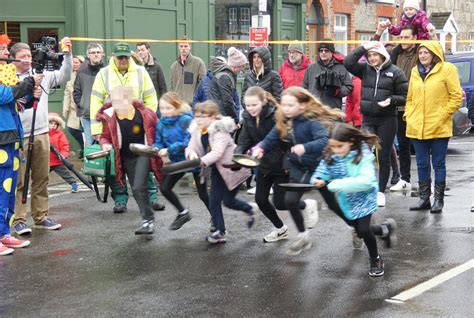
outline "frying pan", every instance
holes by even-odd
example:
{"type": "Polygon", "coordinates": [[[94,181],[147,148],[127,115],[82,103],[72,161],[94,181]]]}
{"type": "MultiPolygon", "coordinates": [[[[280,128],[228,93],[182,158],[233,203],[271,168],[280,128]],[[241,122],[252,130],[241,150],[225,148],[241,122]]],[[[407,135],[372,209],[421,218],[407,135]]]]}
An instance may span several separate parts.
{"type": "Polygon", "coordinates": [[[158,149],[151,146],[135,143],[131,143],[129,146],[130,151],[139,155],[150,156],[158,156],[158,149]]]}
{"type": "Polygon", "coordinates": [[[241,154],[237,154],[233,156],[232,161],[237,164],[243,167],[250,168],[254,168],[260,165],[260,160],[255,158],[255,157],[250,156],[241,154]]]}
{"type": "Polygon", "coordinates": [[[161,170],[162,173],[167,174],[175,174],[189,171],[200,166],[202,164],[201,163],[200,159],[195,159],[193,160],[188,160],[175,163],[164,166],[161,170]]]}
{"type": "Polygon", "coordinates": [[[93,160],[104,157],[108,156],[110,153],[110,151],[108,150],[103,150],[95,152],[86,155],[86,159],[89,160],[93,160]]]}
{"type": "Polygon", "coordinates": [[[317,188],[316,186],[312,184],[302,183],[282,183],[277,185],[288,191],[295,192],[302,192],[309,191],[309,190],[317,188]]]}

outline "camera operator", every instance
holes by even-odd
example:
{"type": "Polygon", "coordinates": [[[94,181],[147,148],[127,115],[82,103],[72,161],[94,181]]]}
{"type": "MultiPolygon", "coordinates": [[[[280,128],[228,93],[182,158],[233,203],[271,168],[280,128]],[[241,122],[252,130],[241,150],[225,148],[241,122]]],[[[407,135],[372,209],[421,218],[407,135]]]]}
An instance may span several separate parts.
{"type": "MultiPolygon", "coordinates": [[[[28,144],[28,138],[30,134],[34,133],[34,145],[32,154],[31,169],[31,211],[35,227],[50,230],[54,230],[58,229],[62,226],[48,217],[48,209],[49,158],[50,146],[48,132],[48,98],[51,93],[53,87],[60,85],[64,85],[70,80],[72,72],[72,45],[70,39],[66,37],[61,40],[63,50],[65,51],[64,58],[60,69],[56,71],[45,71],[44,76],[40,86],[36,86],[34,92],[34,97],[39,99],[36,114],[36,120],[34,131],[30,131],[33,118],[33,109],[25,109],[20,115],[21,121],[24,128],[24,145],[28,144]]],[[[25,164],[22,159],[18,181],[15,209],[15,217],[13,223],[13,229],[18,235],[32,233],[26,222],[26,205],[21,203],[22,192],[24,186],[25,164]]],[[[20,62],[14,62],[17,70],[17,75],[20,81],[34,73],[31,62],[32,58],[30,47],[24,43],[17,43],[11,47],[10,53],[12,58],[23,60],[20,62]]],[[[25,105],[33,101],[23,100],[17,100],[20,109],[25,107],[25,105]]],[[[23,153],[25,159],[27,156],[28,148],[24,147],[23,153]]]]}

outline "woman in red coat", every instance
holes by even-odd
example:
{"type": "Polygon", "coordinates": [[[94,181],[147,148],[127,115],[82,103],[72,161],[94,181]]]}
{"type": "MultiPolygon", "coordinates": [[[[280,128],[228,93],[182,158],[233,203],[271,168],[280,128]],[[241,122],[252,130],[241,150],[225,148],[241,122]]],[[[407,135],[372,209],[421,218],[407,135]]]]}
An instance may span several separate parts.
{"type": "MultiPolygon", "coordinates": [[[[65,127],[65,123],[61,117],[56,113],[49,113],[48,117],[49,123],[49,128],[48,135],[49,133],[50,144],[56,148],[65,158],[69,158],[69,150],[70,148],[69,143],[62,129],[65,127]]],[[[56,155],[56,154],[50,151],[50,172],[53,171],[57,173],[64,181],[71,185],[71,192],[74,193],[78,192],[78,185],[76,181],[73,176],[69,173],[68,169],[64,166],[62,162],[56,155]]]]}

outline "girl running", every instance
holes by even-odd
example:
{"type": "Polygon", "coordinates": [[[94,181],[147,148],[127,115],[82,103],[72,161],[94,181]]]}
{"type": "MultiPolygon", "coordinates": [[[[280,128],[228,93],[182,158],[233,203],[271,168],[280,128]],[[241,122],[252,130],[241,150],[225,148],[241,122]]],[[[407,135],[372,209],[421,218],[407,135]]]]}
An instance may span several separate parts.
{"type": "MultiPolygon", "coordinates": [[[[317,166],[323,151],[328,141],[328,133],[324,125],[328,125],[345,115],[338,110],[330,108],[321,104],[310,92],[303,88],[294,86],[286,89],[282,95],[281,104],[276,112],[276,125],[266,137],[252,151],[253,156],[261,158],[267,153],[279,147],[280,143],[284,142],[289,150],[288,158],[289,164],[289,181],[295,183],[309,183],[311,174],[317,166]]],[[[313,207],[308,204],[308,200],[301,202],[302,192],[286,191],[285,196],[285,204],[290,212],[299,232],[296,241],[292,244],[287,252],[290,255],[296,255],[311,247],[312,243],[309,239],[301,209],[312,210],[316,209],[315,200],[313,207]]],[[[331,210],[340,210],[334,197],[324,186],[320,192],[331,210]]]]}
{"type": "Polygon", "coordinates": [[[337,124],[331,129],[329,143],[324,153],[324,158],[321,162],[312,176],[310,182],[320,188],[327,186],[328,190],[336,193],[343,215],[339,216],[355,228],[358,236],[364,240],[370,255],[370,265],[369,276],[381,277],[384,273],[384,263],[378,252],[376,240],[374,234],[382,237],[388,247],[392,247],[396,242],[395,230],[396,224],[393,219],[388,219],[380,225],[370,225],[371,215],[377,211],[377,199],[378,183],[375,174],[375,158],[369,147],[378,147],[378,136],[357,129],[346,124],[337,124]]]}
{"type": "MultiPolygon", "coordinates": [[[[161,117],[156,129],[154,147],[159,148],[159,157],[168,157],[172,163],[180,162],[185,160],[185,150],[188,145],[190,139],[190,135],[188,129],[192,119],[192,115],[191,108],[175,92],[169,92],[160,97],[159,106],[161,117]]],[[[185,174],[185,172],[175,174],[169,174],[164,176],[160,189],[164,197],[177,209],[178,213],[176,218],[170,226],[170,230],[178,230],[186,223],[191,220],[191,216],[187,208],[184,207],[176,194],[172,189],[176,184],[185,174]]],[[[199,170],[192,171],[199,197],[209,211],[209,199],[206,182],[200,183],[199,170]]]]}
{"type": "Polygon", "coordinates": [[[227,207],[236,210],[244,211],[247,215],[247,227],[251,228],[255,221],[252,206],[236,198],[235,197],[238,191],[238,186],[249,177],[250,173],[249,169],[241,169],[235,172],[224,166],[232,163],[232,159],[236,146],[231,135],[235,128],[235,121],[230,117],[224,117],[220,116],[218,105],[212,101],[205,102],[196,104],[194,110],[195,119],[190,128],[191,138],[188,146],[186,149],[186,157],[189,159],[201,159],[201,176],[203,179],[210,170],[211,180],[210,200],[209,206],[215,231],[207,236],[206,240],[211,244],[222,243],[226,243],[226,230],[222,210],[222,202],[227,207]]]}

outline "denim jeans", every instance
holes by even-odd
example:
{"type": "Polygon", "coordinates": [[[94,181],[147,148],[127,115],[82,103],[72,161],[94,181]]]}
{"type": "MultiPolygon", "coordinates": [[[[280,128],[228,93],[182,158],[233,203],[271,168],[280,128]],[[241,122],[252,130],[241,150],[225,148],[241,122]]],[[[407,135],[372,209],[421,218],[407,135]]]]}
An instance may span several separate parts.
{"type": "Polygon", "coordinates": [[[430,155],[432,164],[435,172],[435,182],[445,182],[446,178],[446,161],[447,149],[449,138],[437,138],[435,139],[429,139],[423,140],[415,139],[411,139],[415,149],[419,181],[422,182],[431,180],[431,174],[430,155]]]}
{"type": "Polygon", "coordinates": [[[80,118],[83,129],[83,130],[85,137],[85,144],[84,146],[86,147],[93,144],[94,140],[91,133],[91,120],[83,117],[80,118]]]}
{"type": "Polygon", "coordinates": [[[235,197],[238,191],[238,187],[231,191],[227,187],[222,177],[219,172],[215,166],[213,165],[211,175],[211,185],[209,206],[212,218],[213,223],[216,229],[223,233],[226,231],[223,214],[222,207],[222,203],[227,207],[231,209],[243,211],[248,214],[252,211],[252,207],[247,203],[235,197]]]}

